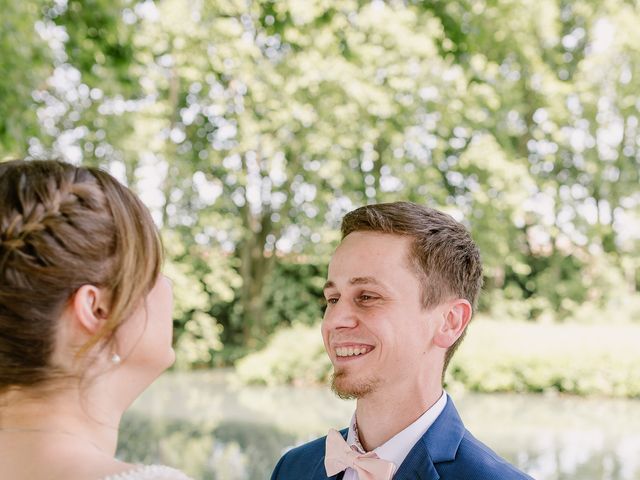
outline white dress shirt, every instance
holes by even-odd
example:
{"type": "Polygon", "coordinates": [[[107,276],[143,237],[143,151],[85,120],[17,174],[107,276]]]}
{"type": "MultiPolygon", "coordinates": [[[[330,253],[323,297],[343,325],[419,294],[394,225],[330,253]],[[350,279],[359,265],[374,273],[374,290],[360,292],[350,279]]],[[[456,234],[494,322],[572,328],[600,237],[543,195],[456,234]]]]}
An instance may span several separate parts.
{"type": "MultiPolygon", "coordinates": [[[[377,454],[379,458],[392,462],[396,465],[395,474],[413,447],[435,421],[445,408],[447,400],[447,396],[444,390],[439,400],[424,413],[414,422],[383,444],[373,450],[377,454]]],[[[365,453],[360,443],[357,433],[355,412],[352,418],[347,437],[347,444],[361,453],[365,453]]],[[[346,468],[343,480],[359,480],[357,472],[351,468],[346,468]]]]}

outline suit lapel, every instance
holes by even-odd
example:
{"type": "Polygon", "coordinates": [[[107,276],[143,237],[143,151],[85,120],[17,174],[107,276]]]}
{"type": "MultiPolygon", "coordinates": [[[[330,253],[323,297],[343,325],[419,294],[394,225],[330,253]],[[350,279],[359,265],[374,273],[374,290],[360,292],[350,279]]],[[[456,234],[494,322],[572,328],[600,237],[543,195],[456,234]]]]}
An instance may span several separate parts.
{"type": "Polygon", "coordinates": [[[436,468],[438,463],[454,460],[460,443],[465,433],[465,428],[450,397],[447,396],[447,402],[445,408],[423,436],[414,446],[405,459],[395,475],[393,480],[438,480],[440,476],[436,468]]]}
{"type": "Polygon", "coordinates": [[[420,439],[409,453],[394,476],[392,480],[437,480],[440,478],[438,473],[435,468],[428,451],[423,443],[420,439]]]}
{"type": "Polygon", "coordinates": [[[425,446],[434,464],[454,460],[460,444],[465,433],[465,428],[451,398],[447,395],[447,403],[443,411],[421,439],[425,446]]]}

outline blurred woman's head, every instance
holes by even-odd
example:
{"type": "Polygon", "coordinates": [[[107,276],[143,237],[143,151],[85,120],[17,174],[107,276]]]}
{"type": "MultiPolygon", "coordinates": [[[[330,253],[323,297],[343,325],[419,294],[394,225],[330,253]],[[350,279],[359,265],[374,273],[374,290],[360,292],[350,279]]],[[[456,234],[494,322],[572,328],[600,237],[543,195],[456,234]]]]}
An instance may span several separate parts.
{"type": "MultiPolygon", "coordinates": [[[[145,299],[152,292],[154,304],[170,295],[170,287],[160,275],[162,252],[159,236],[148,211],[136,196],[107,173],[91,167],[78,167],[55,161],[11,161],[0,164],[0,392],[13,388],[44,386],[52,380],[77,375],[61,358],[84,359],[91,352],[108,352],[117,341],[119,329],[127,332],[125,355],[134,353],[135,342],[143,343],[148,314],[145,299]],[[79,313],[86,327],[87,336],[69,335],[62,320],[69,311],[79,313]],[[78,297],[87,302],[87,313],[95,322],[87,321],[78,297]],[[61,337],[65,339],[66,356],[58,356],[61,337]],[[126,325],[134,321],[141,325],[126,325]]],[[[171,303],[164,301],[170,319],[171,303]]]]}

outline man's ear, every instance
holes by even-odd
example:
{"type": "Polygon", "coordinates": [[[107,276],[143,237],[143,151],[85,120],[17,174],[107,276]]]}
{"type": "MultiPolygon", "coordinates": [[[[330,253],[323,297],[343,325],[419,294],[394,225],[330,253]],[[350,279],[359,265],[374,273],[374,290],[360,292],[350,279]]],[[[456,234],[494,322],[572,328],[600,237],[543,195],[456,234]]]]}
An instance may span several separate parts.
{"type": "Polygon", "coordinates": [[[107,296],[104,290],[92,285],[83,285],[76,291],[72,300],[71,305],[76,326],[90,335],[98,333],[107,319],[107,296]]]}
{"type": "Polygon", "coordinates": [[[472,308],[470,303],[465,299],[457,299],[442,305],[442,321],[435,333],[433,341],[439,347],[447,349],[453,345],[458,338],[462,335],[470,320],[472,315],[472,308]]]}

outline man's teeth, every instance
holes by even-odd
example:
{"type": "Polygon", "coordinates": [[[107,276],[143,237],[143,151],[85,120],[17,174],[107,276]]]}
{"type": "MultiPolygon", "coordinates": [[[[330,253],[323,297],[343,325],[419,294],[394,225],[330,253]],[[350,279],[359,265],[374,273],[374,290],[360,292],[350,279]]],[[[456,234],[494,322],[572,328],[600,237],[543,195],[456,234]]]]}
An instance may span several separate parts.
{"type": "Polygon", "coordinates": [[[367,352],[367,348],[363,347],[359,348],[347,347],[343,347],[345,348],[337,348],[336,351],[336,355],[339,357],[354,356],[363,354],[367,352]]]}

